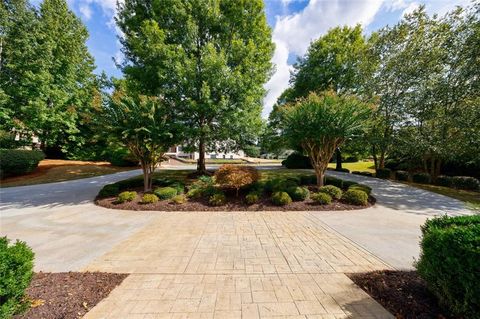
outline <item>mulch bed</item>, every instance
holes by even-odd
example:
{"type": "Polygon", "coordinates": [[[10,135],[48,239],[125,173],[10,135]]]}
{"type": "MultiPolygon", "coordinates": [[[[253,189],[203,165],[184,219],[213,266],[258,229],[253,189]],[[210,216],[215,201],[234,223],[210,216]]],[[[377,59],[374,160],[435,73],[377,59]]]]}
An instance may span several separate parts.
{"type": "Polygon", "coordinates": [[[207,199],[189,199],[185,204],[175,204],[168,200],[161,200],[156,203],[150,204],[144,204],[140,203],[143,193],[137,189],[138,195],[135,201],[118,204],[115,197],[99,199],[95,201],[96,204],[103,207],[122,210],[147,211],[238,211],[326,211],[357,210],[367,208],[371,206],[375,203],[375,199],[370,197],[368,206],[359,206],[351,205],[338,201],[333,201],[328,205],[320,205],[309,199],[292,203],[284,206],[277,206],[272,204],[270,198],[264,196],[258,203],[251,205],[245,203],[243,195],[227,197],[227,204],[220,206],[209,206],[207,199]]]}
{"type": "Polygon", "coordinates": [[[124,280],[128,276],[125,274],[120,274],[93,272],[44,273],[40,272],[35,275],[26,293],[28,298],[32,300],[32,306],[26,313],[13,317],[16,319],[24,318],[33,319],[52,319],[56,318],[69,319],[81,318],[83,316],[98,303],[103,299],[108,296],[110,292],[124,280]]]}
{"type": "Polygon", "coordinates": [[[352,280],[385,308],[393,314],[399,319],[444,319],[449,318],[448,313],[439,306],[436,298],[427,288],[425,281],[418,276],[417,272],[413,271],[373,271],[375,272],[350,274],[348,275],[352,280]]]}

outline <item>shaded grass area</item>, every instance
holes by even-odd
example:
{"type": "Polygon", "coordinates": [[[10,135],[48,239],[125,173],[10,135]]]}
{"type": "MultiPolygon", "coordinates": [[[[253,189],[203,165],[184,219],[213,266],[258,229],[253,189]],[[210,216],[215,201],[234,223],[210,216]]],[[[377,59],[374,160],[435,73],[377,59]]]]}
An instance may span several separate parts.
{"type": "MultiPolygon", "coordinates": [[[[360,162],[348,163],[342,163],[342,167],[350,170],[350,172],[355,171],[365,171],[373,173],[375,172],[374,166],[374,162],[372,161],[358,161],[360,162]]],[[[336,163],[329,163],[328,167],[330,168],[334,168],[336,167],[336,163]]]]}
{"type": "Polygon", "coordinates": [[[2,187],[7,187],[22,186],[48,183],[65,181],[104,175],[125,171],[138,168],[134,167],[116,167],[107,162],[70,161],[68,160],[42,160],[34,172],[25,175],[9,177],[1,180],[0,185],[2,187]]]}

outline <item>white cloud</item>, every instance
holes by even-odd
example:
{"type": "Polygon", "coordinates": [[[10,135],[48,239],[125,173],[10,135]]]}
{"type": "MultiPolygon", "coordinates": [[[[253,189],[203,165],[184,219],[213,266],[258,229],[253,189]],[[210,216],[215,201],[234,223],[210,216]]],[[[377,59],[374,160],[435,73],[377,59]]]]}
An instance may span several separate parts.
{"type": "Polygon", "coordinates": [[[408,4],[404,9],[402,13],[402,17],[412,13],[421,6],[420,5],[420,4],[415,2],[411,2],[413,3],[408,4]]]}
{"type": "Polygon", "coordinates": [[[288,63],[288,58],[290,54],[303,55],[306,51],[311,41],[326,33],[331,28],[340,25],[346,25],[353,26],[359,23],[365,26],[369,24],[379,10],[382,4],[383,0],[347,1],[338,0],[332,1],[311,0],[303,11],[295,14],[277,18],[273,33],[273,40],[276,45],[276,50],[272,61],[275,65],[276,71],[270,80],[266,85],[268,92],[264,100],[264,106],[263,115],[267,116],[271,110],[273,105],[278,97],[288,86],[289,74],[292,68],[288,63]]]}
{"type": "Polygon", "coordinates": [[[90,4],[82,4],[79,6],[79,10],[83,17],[87,20],[89,20],[90,19],[92,15],[92,11],[89,5],[90,4]]]}

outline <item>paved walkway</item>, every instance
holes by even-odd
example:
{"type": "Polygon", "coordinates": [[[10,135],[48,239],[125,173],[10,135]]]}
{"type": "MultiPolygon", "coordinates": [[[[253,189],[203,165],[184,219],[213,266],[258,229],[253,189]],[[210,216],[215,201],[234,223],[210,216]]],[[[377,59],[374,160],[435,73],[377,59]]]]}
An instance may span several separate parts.
{"type": "Polygon", "coordinates": [[[0,234],[26,241],[36,252],[36,271],[76,271],[81,270],[123,272],[131,274],[126,280],[88,314],[87,318],[268,318],[392,318],[385,310],[349,280],[345,273],[392,268],[412,268],[412,261],[418,256],[419,226],[429,217],[447,212],[454,215],[471,214],[460,202],[446,197],[393,182],[334,172],[328,173],[347,179],[356,180],[371,186],[378,201],[374,207],[365,210],[341,212],[228,212],[175,213],[129,212],[105,209],[94,205],[91,200],[104,184],[138,175],[140,171],[130,171],[117,174],[59,183],[0,189],[0,234]]]}

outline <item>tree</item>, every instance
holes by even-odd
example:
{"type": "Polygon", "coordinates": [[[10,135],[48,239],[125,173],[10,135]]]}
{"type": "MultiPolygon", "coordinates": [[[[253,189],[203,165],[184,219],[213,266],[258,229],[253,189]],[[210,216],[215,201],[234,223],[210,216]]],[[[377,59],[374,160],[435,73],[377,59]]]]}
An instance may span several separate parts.
{"type": "Polygon", "coordinates": [[[301,99],[296,103],[284,109],[283,134],[291,144],[296,145],[300,144],[303,150],[307,152],[317,177],[317,184],[320,188],[324,183],[324,173],[334,153],[336,148],[340,147],[347,139],[361,133],[370,114],[370,107],[355,96],[349,95],[338,95],[332,91],[328,91],[318,95],[315,93],[311,93],[305,98],[301,99]]]}
{"type": "Polygon", "coordinates": [[[261,126],[261,103],[265,92],[263,86],[270,76],[272,67],[270,62],[274,48],[271,38],[271,30],[266,22],[263,0],[171,0],[159,1],[152,5],[148,2],[137,0],[128,0],[119,6],[118,25],[125,35],[121,40],[125,57],[123,70],[129,82],[146,95],[161,95],[172,105],[185,123],[187,145],[196,147],[199,152],[198,171],[205,172],[205,149],[210,148],[233,148],[246,144],[255,138],[261,126]]]}
{"type": "Polygon", "coordinates": [[[105,106],[103,115],[106,131],[114,138],[124,144],[140,163],[143,172],[144,184],[144,191],[150,191],[152,188],[152,176],[155,169],[162,159],[170,147],[181,141],[181,128],[176,120],[171,107],[165,100],[157,97],[138,96],[136,95],[130,96],[120,90],[116,92],[109,102],[105,106]]]}

